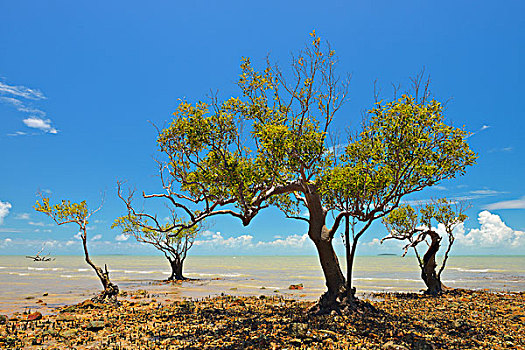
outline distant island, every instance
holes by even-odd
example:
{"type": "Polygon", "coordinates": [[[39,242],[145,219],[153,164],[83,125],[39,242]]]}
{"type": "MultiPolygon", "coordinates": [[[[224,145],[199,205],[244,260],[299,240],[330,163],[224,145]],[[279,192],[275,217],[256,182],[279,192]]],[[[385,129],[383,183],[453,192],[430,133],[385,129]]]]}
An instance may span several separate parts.
{"type": "Polygon", "coordinates": [[[393,253],[382,253],[378,254],[378,256],[397,256],[397,254],[393,253]]]}

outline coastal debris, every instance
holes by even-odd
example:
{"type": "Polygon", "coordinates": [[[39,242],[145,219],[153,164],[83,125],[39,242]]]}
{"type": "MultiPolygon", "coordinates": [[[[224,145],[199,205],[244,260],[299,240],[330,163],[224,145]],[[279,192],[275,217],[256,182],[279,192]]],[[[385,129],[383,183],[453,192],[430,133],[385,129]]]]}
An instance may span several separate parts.
{"type": "Polygon", "coordinates": [[[42,319],[42,315],[39,311],[31,313],[27,316],[27,320],[32,321],[34,321],[42,319]]]}
{"type": "Polygon", "coordinates": [[[40,255],[43,251],[45,246],[45,242],[44,244],[39,252],[33,256],[26,256],[26,258],[31,259],[34,261],[45,261],[43,262],[51,261],[55,260],[55,258],[51,258],[49,252],[46,256],[42,256],[40,255]]]}
{"type": "Polygon", "coordinates": [[[303,284],[293,284],[288,287],[289,290],[300,290],[304,289],[304,288],[303,284]]]}

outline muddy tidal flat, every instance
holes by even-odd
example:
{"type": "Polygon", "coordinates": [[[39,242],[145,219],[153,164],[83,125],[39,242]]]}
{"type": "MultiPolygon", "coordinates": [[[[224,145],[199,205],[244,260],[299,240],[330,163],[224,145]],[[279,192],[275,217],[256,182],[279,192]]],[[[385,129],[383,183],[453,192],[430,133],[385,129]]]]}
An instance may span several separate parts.
{"type": "Polygon", "coordinates": [[[43,316],[37,312],[0,316],[0,348],[17,349],[308,349],[525,349],[525,293],[493,293],[485,291],[453,290],[438,298],[429,297],[414,293],[377,293],[371,302],[378,312],[365,312],[347,316],[330,315],[313,317],[306,312],[313,303],[274,296],[244,297],[228,295],[194,300],[171,301],[167,300],[159,301],[144,291],[135,293],[115,307],[85,301],[79,304],[64,307],[55,314],[43,316]]]}

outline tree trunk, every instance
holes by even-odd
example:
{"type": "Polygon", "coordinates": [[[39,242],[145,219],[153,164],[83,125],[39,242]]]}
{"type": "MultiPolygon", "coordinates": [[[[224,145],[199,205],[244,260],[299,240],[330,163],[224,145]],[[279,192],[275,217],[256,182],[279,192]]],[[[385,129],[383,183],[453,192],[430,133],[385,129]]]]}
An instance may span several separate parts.
{"type": "Polygon", "coordinates": [[[105,272],[99,267],[93,265],[97,275],[101,281],[104,288],[103,292],[101,294],[94,298],[93,297],[94,301],[116,303],[117,301],[117,297],[119,293],[119,289],[117,285],[112,283],[109,278],[109,272],[107,271],[107,267],[105,264],[105,272]]]}
{"type": "Polygon", "coordinates": [[[168,258],[168,260],[170,264],[171,270],[171,274],[167,281],[186,280],[186,279],[183,275],[182,271],[183,269],[183,262],[185,262],[178,257],[174,258],[175,259],[168,258]]]}
{"type": "Polygon", "coordinates": [[[437,266],[435,258],[440,246],[441,237],[435,232],[430,229],[427,234],[431,237],[431,243],[428,249],[423,258],[423,265],[421,271],[421,276],[423,280],[427,287],[425,294],[433,295],[437,295],[442,294],[443,286],[436,272],[436,268],[437,266]]]}
{"type": "Polygon", "coordinates": [[[352,289],[352,277],[353,259],[351,258],[350,247],[350,242],[349,233],[350,229],[349,220],[350,220],[348,216],[346,217],[345,226],[345,253],[347,264],[346,289],[348,295],[352,289]]]}
{"type": "Polygon", "coordinates": [[[85,257],[85,261],[94,269],[102,284],[104,289],[102,293],[91,300],[98,302],[102,302],[117,303],[117,297],[119,293],[119,289],[118,286],[112,283],[109,278],[109,273],[105,264],[105,272],[99,267],[94,264],[91,260],[88,253],[86,233],[84,228],[82,239],[85,257]]]}
{"type": "Polygon", "coordinates": [[[309,226],[308,235],[315,245],[318,253],[321,266],[325,279],[328,290],[321,297],[317,305],[310,310],[316,313],[327,313],[338,308],[338,300],[345,295],[345,279],[340,267],[337,256],[333,248],[332,241],[329,230],[325,224],[325,214],[318,195],[315,190],[306,194],[310,216],[309,221],[309,226]]]}

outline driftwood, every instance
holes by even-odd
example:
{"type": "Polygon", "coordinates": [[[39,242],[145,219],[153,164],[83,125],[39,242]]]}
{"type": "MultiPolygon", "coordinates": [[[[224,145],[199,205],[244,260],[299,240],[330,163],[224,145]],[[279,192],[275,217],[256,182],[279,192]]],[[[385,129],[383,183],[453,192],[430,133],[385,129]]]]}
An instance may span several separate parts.
{"type": "Polygon", "coordinates": [[[52,261],[56,259],[48,256],[41,256],[37,255],[35,256],[26,256],[26,258],[31,259],[33,259],[35,261],[52,261]]]}
{"type": "Polygon", "coordinates": [[[34,256],[26,256],[26,258],[31,259],[34,261],[52,261],[56,259],[49,256],[50,254],[43,256],[40,255],[42,252],[44,248],[44,245],[41,250],[34,256]]]}

